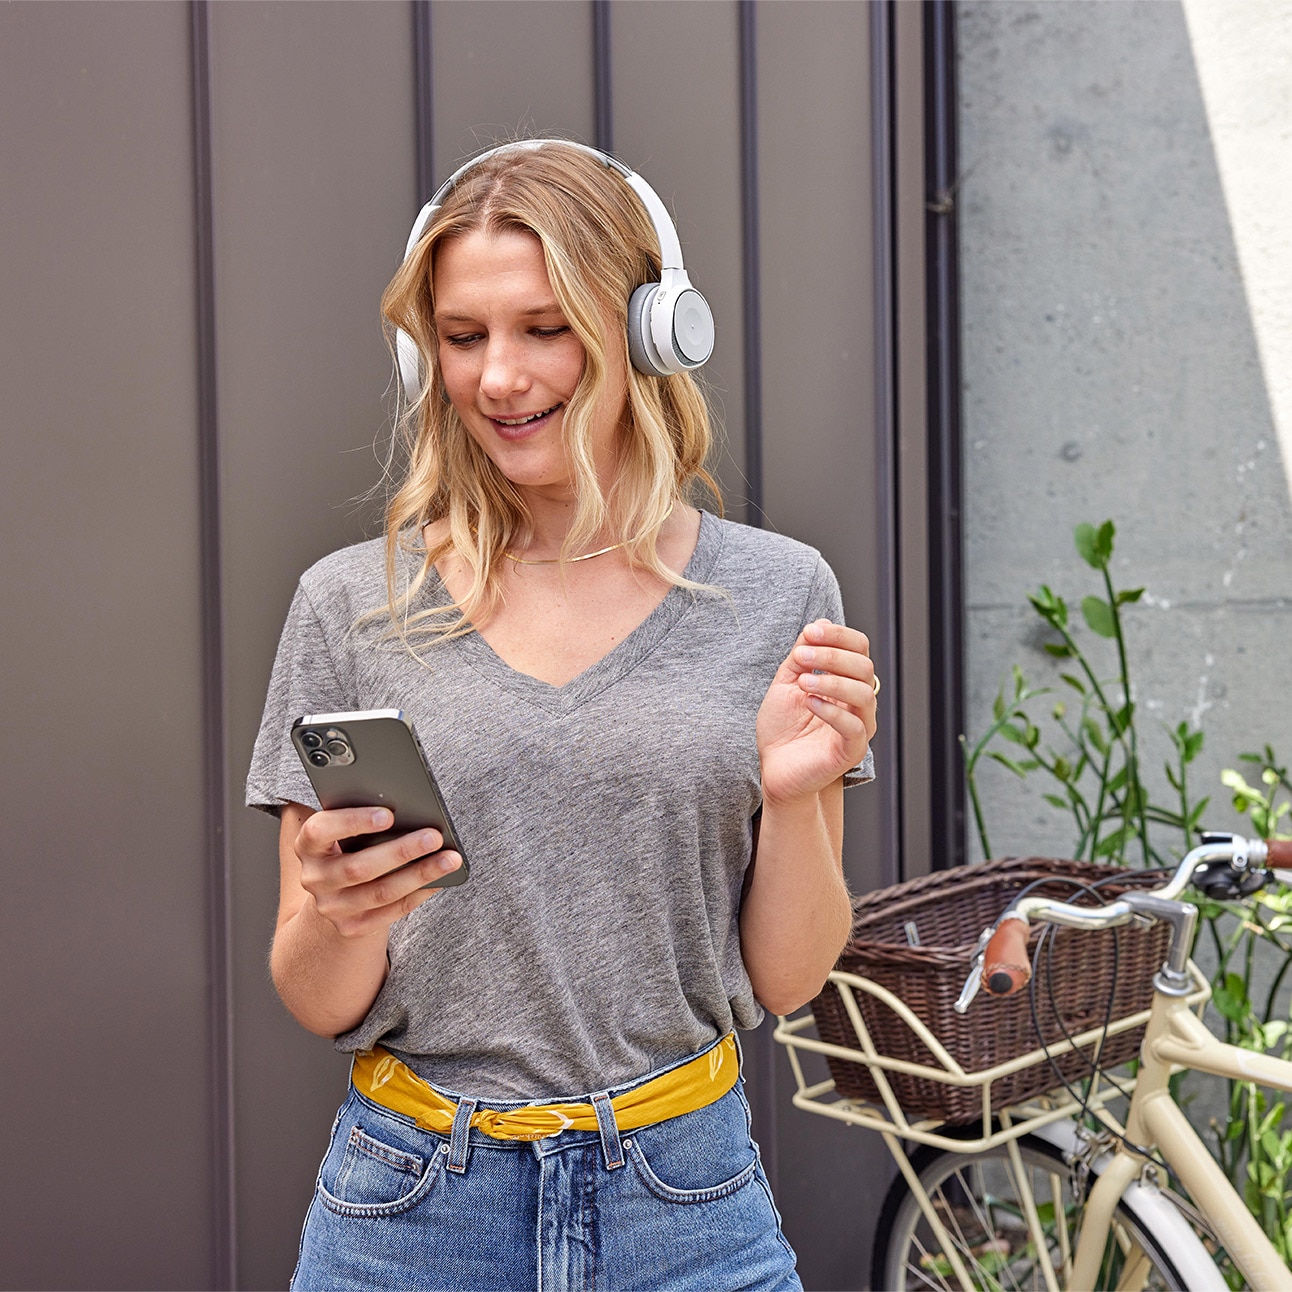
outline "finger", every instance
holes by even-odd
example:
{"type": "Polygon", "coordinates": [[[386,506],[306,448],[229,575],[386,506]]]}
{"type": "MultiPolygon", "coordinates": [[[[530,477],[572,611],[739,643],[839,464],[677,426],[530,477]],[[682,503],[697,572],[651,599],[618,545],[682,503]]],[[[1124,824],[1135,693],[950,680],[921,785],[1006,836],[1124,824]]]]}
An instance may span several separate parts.
{"type": "Polygon", "coordinates": [[[422,894],[427,885],[458,869],[462,863],[461,856],[456,852],[445,850],[428,855],[397,868],[355,891],[353,895],[370,909],[384,910],[416,896],[415,906],[423,900],[422,894]]]}
{"type": "Polygon", "coordinates": [[[809,695],[806,702],[815,715],[850,742],[859,739],[868,740],[873,733],[873,724],[868,724],[862,716],[845,706],[834,703],[818,695],[809,695]]]}
{"type": "Polygon", "coordinates": [[[443,846],[443,837],[437,829],[430,828],[345,853],[333,844],[330,851],[321,853],[307,849],[297,851],[301,861],[301,883],[318,901],[326,901],[329,895],[357,889],[411,862],[438,852],[443,846]]]}
{"type": "Polygon", "coordinates": [[[445,850],[409,863],[365,885],[339,890],[316,902],[321,913],[346,937],[364,936],[388,928],[394,921],[407,915],[442,890],[426,886],[462,865],[460,854],[445,850]]]}
{"type": "Polygon", "coordinates": [[[859,711],[873,707],[875,701],[873,687],[866,681],[833,674],[803,673],[797,678],[798,688],[810,695],[816,695],[859,711]]]}
{"type": "Polygon", "coordinates": [[[330,854],[342,840],[388,829],[393,825],[393,815],[388,808],[371,808],[363,807],[322,811],[312,814],[303,824],[298,837],[298,851],[304,850],[316,855],[330,854]]]}
{"type": "Polygon", "coordinates": [[[824,673],[834,673],[865,682],[868,686],[872,684],[875,673],[874,665],[868,656],[859,652],[837,647],[804,644],[794,647],[791,658],[791,667],[801,672],[824,673]]]}
{"type": "Polygon", "coordinates": [[[425,830],[362,851],[335,858],[332,863],[337,881],[333,886],[315,895],[320,910],[335,923],[361,919],[371,912],[386,910],[461,866],[462,858],[456,851],[442,849],[442,840],[437,830],[425,830]]]}
{"type": "Polygon", "coordinates": [[[866,655],[870,653],[870,643],[868,637],[860,631],[842,624],[836,624],[827,619],[819,619],[807,625],[800,636],[800,641],[810,645],[832,646],[866,655]]]}

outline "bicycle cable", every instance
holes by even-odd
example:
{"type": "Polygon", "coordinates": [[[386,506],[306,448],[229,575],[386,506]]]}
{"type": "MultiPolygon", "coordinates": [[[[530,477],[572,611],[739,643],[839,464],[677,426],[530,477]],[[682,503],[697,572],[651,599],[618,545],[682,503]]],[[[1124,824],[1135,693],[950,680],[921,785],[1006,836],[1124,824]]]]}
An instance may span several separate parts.
{"type": "MultiPolygon", "coordinates": [[[[1090,1105],[1091,1079],[1101,1075],[1123,1098],[1130,1099],[1130,1093],[1112,1077],[1084,1049],[1077,1047],[1060,1010],[1054,987],[1054,947],[1053,926],[1047,922],[1041,931],[1033,956],[1034,971],[1029,986],[1029,1003],[1033,1027],[1046,1060],[1062,1087],[1078,1105],[1083,1120],[1091,1119],[1090,1105]],[[1043,948],[1045,953],[1045,980],[1051,1013],[1063,1040],[1070,1044],[1070,1053],[1080,1056],[1089,1070],[1084,1092],[1071,1084],[1052,1052],[1043,1031],[1037,997],[1040,964],[1043,948]]],[[[1121,949],[1117,929],[1112,927],[1112,972],[1107,1004],[1100,1028],[1102,1034],[1092,1046],[1095,1053],[1102,1053],[1107,1041],[1113,1013],[1120,962],[1121,949]]],[[[1100,896],[1096,890],[1110,884],[1125,883],[1128,876],[1115,873],[1088,884],[1066,875],[1035,881],[1018,895],[1023,897],[1030,889],[1058,880],[1092,898],[1100,896]]],[[[1127,1149],[1153,1163],[1170,1174],[1166,1163],[1151,1149],[1134,1143],[1124,1134],[1101,1122],[1106,1134],[1121,1142],[1127,1149]]],[[[1132,873],[1136,879],[1168,873],[1172,868],[1156,868],[1132,873]]]]}

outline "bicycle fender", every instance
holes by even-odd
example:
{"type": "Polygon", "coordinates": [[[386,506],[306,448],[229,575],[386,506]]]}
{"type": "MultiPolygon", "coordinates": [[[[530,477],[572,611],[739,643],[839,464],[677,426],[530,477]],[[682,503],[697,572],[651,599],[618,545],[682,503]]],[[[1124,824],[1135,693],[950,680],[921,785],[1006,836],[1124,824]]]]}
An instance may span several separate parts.
{"type": "MultiPolygon", "coordinates": [[[[1188,1273],[1190,1292],[1228,1292],[1228,1287],[1213,1259],[1191,1225],[1166,1196],[1155,1186],[1136,1179],[1122,1194],[1120,1201],[1135,1217],[1147,1233],[1154,1235],[1165,1249],[1170,1251],[1188,1273]]],[[[1029,1133],[1054,1145],[1067,1157],[1076,1155],[1081,1147],[1077,1123],[1070,1119],[1062,1119],[1033,1130],[1029,1133]]],[[[1112,1154],[1105,1152],[1095,1159],[1091,1166],[1091,1173],[1099,1176],[1112,1160],[1112,1154]]]]}

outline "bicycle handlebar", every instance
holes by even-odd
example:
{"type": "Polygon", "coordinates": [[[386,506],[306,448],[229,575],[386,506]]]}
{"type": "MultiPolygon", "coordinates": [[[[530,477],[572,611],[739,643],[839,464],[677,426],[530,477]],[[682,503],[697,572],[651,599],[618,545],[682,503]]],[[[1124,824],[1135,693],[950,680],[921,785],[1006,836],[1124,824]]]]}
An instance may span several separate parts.
{"type": "Polygon", "coordinates": [[[1030,918],[1089,930],[1115,927],[1154,910],[1160,914],[1162,902],[1172,902],[1180,896],[1198,871],[1219,863],[1229,872],[1241,876],[1264,872],[1266,866],[1292,865],[1292,840],[1258,840],[1229,835],[1212,835],[1187,854],[1165,886],[1139,894],[1131,894],[1100,907],[1083,907],[1044,896],[1022,896],[1011,903],[992,929],[984,930],[969,978],[955,1007],[962,1015],[980,985],[991,995],[1012,996],[1032,978],[1027,946],[1030,918]]]}

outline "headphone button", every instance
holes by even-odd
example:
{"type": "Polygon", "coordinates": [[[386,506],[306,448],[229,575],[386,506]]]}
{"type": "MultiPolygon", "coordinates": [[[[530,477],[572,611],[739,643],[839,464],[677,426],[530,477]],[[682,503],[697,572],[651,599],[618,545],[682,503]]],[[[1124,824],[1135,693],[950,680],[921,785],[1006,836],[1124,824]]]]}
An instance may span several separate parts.
{"type": "Polygon", "coordinates": [[[687,289],[680,293],[674,309],[674,344],[679,354],[692,364],[698,365],[703,363],[711,356],[713,345],[713,330],[712,315],[703,297],[693,289],[687,289]]]}

